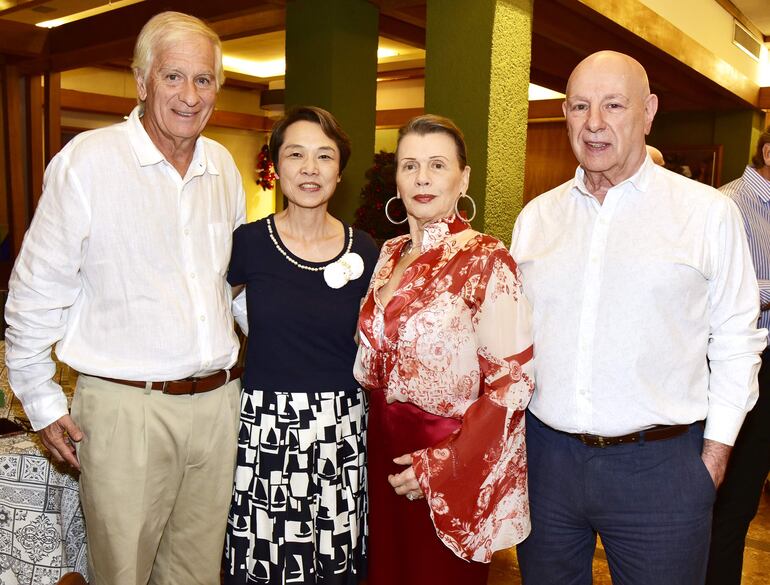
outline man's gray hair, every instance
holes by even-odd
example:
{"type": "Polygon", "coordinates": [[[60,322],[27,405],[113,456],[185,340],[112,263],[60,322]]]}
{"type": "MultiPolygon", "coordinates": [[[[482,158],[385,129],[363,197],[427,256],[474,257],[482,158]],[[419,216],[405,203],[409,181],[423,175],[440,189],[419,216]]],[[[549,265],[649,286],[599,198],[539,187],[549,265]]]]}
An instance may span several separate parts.
{"type": "Polygon", "coordinates": [[[217,34],[201,20],[193,16],[173,11],[167,11],[158,14],[153,17],[145,24],[140,32],[136,42],[132,64],[132,68],[135,74],[146,82],[150,73],[153,63],[153,59],[165,48],[192,36],[201,36],[211,41],[215,57],[215,77],[217,91],[224,82],[224,71],[222,61],[222,49],[221,42],[217,34]]]}

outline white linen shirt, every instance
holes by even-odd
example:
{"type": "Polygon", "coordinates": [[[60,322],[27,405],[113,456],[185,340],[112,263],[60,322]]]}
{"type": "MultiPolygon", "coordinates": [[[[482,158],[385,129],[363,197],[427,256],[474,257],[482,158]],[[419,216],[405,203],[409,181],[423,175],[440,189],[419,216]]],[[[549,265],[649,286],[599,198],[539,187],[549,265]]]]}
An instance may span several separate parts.
{"type": "Polygon", "coordinates": [[[757,374],[766,333],[756,327],[759,305],[757,284],[739,213],[732,201],[714,189],[654,165],[648,157],[635,175],[610,189],[602,205],[585,187],[583,170],[579,167],[574,179],[532,200],[521,213],[514,227],[511,252],[523,275],[524,291],[533,306],[535,392],[529,407],[534,415],[553,428],[566,432],[618,436],[662,424],[687,424],[706,418],[705,437],[732,446],[745,416],[757,399],[757,374]]]}
{"type": "Polygon", "coordinates": [[[78,135],[52,160],[45,173],[43,193],[10,278],[6,315],[6,359],[10,384],[35,429],[41,429],[67,413],[66,397],[52,378],[55,370],[49,349],[55,342],[57,357],[81,373],[122,379],[160,381],[203,375],[234,364],[238,350],[231,309],[231,291],[226,279],[233,231],[245,218],[245,198],[239,173],[227,149],[212,140],[199,136],[187,174],[183,179],[151,141],[135,108],[126,122],[78,135]]]}

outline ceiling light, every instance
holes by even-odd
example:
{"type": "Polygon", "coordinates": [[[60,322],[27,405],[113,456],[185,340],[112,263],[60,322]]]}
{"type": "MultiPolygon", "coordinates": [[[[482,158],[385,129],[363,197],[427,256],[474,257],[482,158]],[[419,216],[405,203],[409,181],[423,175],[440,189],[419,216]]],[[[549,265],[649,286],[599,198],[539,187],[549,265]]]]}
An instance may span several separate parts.
{"type": "Polygon", "coordinates": [[[564,94],[551,90],[547,88],[530,83],[528,91],[528,97],[529,101],[533,101],[555,99],[563,99],[566,97],[564,94]]]}
{"type": "Polygon", "coordinates": [[[284,59],[279,59],[268,61],[258,61],[233,57],[224,54],[223,59],[223,64],[226,70],[256,77],[265,78],[277,77],[285,75],[286,64],[284,59]]]}
{"type": "Polygon", "coordinates": [[[381,47],[377,49],[377,55],[378,59],[380,59],[398,56],[400,54],[396,49],[386,48],[381,47]]]}
{"type": "Polygon", "coordinates": [[[44,28],[54,28],[72,22],[113,10],[141,2],[142,0],[118,0],[113,2],[111,1],[102,6],[76,13],[53,20],[49,20],[37,23],[36,26],[44,28]]]}

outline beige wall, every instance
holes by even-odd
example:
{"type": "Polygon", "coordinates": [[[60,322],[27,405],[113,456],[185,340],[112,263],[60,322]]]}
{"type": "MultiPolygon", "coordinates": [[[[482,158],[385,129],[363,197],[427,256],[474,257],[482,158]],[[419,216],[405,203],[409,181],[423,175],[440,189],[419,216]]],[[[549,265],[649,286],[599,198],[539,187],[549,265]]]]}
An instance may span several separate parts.
{"type": "MultiPolygon", "coordinates": [[[[96,68],[82,68],[63,72],[61,76],[61,88],[93,93],[136,99],[136,90],[135,81],[131,73],[127,71],[96,68]]],[[[217,100],[217,108],[222,110],[257,115],[267,115],[267,113],[259,108],[259,91],[240,88],[223,87],[219,93],[217,100]]]]}
{"type": "Polygon", "coordinates": [[[376,103],[377,110],[385,110],[411,108],[418,108],[424,106],[424,78],[412,79],[383,82],[378,83],[376,103]]]}
{"type": "Polygon", "coordinates": [[[204,135],[222,144],[230,151],[241,174],[246,195],[247,209],[247,221],[253,221],[267,215],[275,210],[275,190],[265,191],[255,183],[257,154],[268,137],[266,133],[209,126],[205,131],[204,135]]]}

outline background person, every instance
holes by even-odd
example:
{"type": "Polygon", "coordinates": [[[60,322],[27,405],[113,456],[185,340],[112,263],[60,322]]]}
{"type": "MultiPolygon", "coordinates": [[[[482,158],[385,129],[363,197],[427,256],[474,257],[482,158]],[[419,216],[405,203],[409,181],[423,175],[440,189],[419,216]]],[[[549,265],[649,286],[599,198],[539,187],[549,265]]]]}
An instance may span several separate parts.
{"type": "Polygon", "coordinates": [[[650,145],[646,145],[646,150],[654,164],[665,167],[665,161],[664,157],[662,153],[659,149],[655,147],[650,145]]]}
{"type": "Polygon", "coordinates": [[[288,205],[282,212],[240,227],[235,233],[228,280],[234,285],[245,284],[249,326],[236,475],[226,541],[225,584],[269,583],[354,584],[366,574],[366,398],[351,374],[356,353],[355,334],[359,308],[377,258],[377,247],[369,235],[332,217],[326,210],[350,156],[350,140],[331,113],[316,107],[295,108],[273,126],[269,149],[288,205]]]}
{"type": "MultiPolygon", "coordinates": [[[[759,397],[753,409],[747,414],[730,457],[724,481],[719,489],[714,510],[706,585],[740,585],[745,541],[750,524],[757,512],[764,482],[770,470],[770,350],[766,349],[762,355],[762,363],[759,373],[759,397]]],[[[720,191],[732,198],[741,212],[758,281],[761,311],[758,326],[770,328],[770,127],[759,137],[751,165],[747,166],[742,177],[722,187],[720,191]]]]}
{"type": "Polygon", "coordinates": [[[570,75],[563,107],[571,146],[580,165],[574,179],[532,200],[517,218],[511,249],[524,275],[524,290],[533,307],[536,387],[526,422],[532,533],[517,549],[523,580],[526,585],[560,585],[591,582],[596,533],[600,534],[614,582],[635,585],[700,585],[704,582],[715,489],[722,481],[730,450],[745,415],[756,400],[756,375],[767,332],[756,328],[759,307],[756,281],[738,211],[730,200],[709,187],[684,178],[652,163],[645,150],[645,140],[658,106],[641,64],[626,55],[605,50],[585,58],[570,75]]]}
{"type": "Polygon", "coordinates": [[[414,118],[399,131],[396,159],[398,196],[406,207],[410,233],[385,242],[361,312],[359,327],[360,343],[354,375],[371,393],[369,440],[370,532],[370,585],[444,583],[485,584],[492,552],[518,544],[529,532],[523,411],[532,393],[530,317],[515,264],[500,241],[475,231],[457,212],[458,199],[465,198],[470,173],[462,133],[449,119],[428,115],[414,118]]]}
{"type": "Polygon", "coordinates": [[[52,456],[81,469],[80,493],[87,531],[91,582],[100,585],[170,584],[177,583],[211,585],[219,582],[222,546],[234,466],[237,429],[238,372],[232,368],[239,350],[231,312],[231,290],[225,279],[233,229],[244,221],[245,207],[241,179],[230,154],[221,145],[200,136],[212,112],[223,77],[220,42],[216,34],[197,18],[167,11],[152,18],[141,31],[136,43],[133,66],[140,104],[123,123],[78,135],[53,159],[46,173],[43,194],[12,274],[6,313],[6,357],[11,385],[52,456]],[[70,419],[64,394],[52,378],[55,368],[49,351],[55,342],[58,358],[80,372],[70,419]]]}

